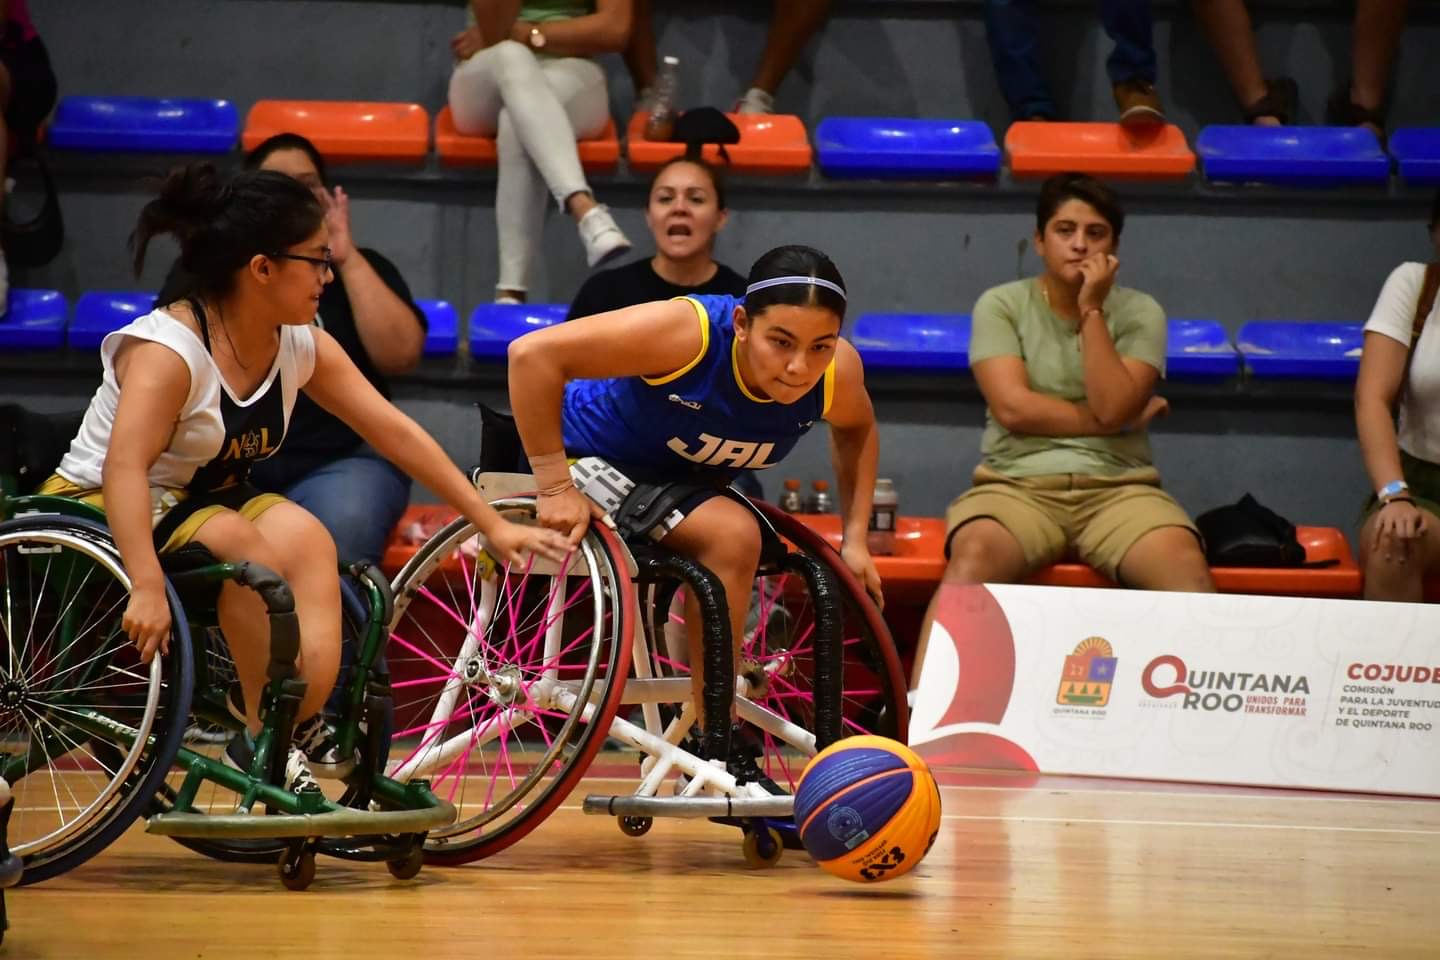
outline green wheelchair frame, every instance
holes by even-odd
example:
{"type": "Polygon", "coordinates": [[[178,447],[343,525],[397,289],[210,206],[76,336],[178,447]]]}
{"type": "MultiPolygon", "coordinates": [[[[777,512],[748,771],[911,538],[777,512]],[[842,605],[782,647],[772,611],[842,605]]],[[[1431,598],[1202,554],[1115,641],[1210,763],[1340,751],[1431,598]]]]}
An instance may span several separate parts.
{"type": "MultiPolygon", "coordinates": [[[[82,661],[85,605],[79,592],[65,604],[44,637],[57,651],[42,669],[78,685],[104,673],[138,680],[145,669],[162,675],[161,703],[147,703],[148,732],[105,715],[102,693],[91,704],[46,702],[38,680],[16,662],[17,612],[7,576],[25,567],[33,588],[36,565],[44,565],[40,597],[52,579],[86,588],[97,569],[128,592],[129,584],[100,510],[75,500],[50,496],[8,496],[0,490],[0,617],[10,657],[0,656],[0,776],[22,791],[25,779],[74,752],[96,759],[102,769],[129,765],[115,794],[123,796],[46,846],[12,834],[12,844],[25,860],[25,884],[61,874],[100,852],[144,814],[148,832],[171,837],[197,851],[225,861],[275,862],[285,887],[304,890],[314,877],[316,852],[354,860],[384,860],[394,876],[406,880],[421,869],[426,832],[454,821],[454,807],[434,795],[425,781],[398,782],[382,775],[388,743],[389,679],[382,660],[393,603],[387,582],[366,564],[342,568],[362,596],[363,623],[348,623],[354,636],[353,664],[341,684],[335,729],[342,756],[359,756],[340,799],[283,789],[284,773],[296,713],[306,685],[295,673],[300,636],[291,591],[280,575],[256,563],[220,563],[198,544],[162,556],[172,617],[170,652],[144,668],[121,632],[119,615],[103,627],[109,648],[82,661]],[[186,745],[185,732],[198,720],[233,737],[244,727],[224,708],[228,677],[211,669],[213,658],[206,642],[216,627],[214,601],[226,581],[252,589],[265,601],[271,628],[271,652],[251,762],[244,772],[186,745]],[[206,782],[235,794],[234,812],[211,814],[196,808],[196,796],[206,782]],[[3,731],[16,728],[6,713],[24,718],[31,735],[23,751],[3,731]],[[184,773],[177,788],[166,782],[176,771],[184,773]],[[256,803],[265,806],[265,817],[250,813],[256,803]]],[[[35,636],[33,619],[21,658],[35,636]]]]}

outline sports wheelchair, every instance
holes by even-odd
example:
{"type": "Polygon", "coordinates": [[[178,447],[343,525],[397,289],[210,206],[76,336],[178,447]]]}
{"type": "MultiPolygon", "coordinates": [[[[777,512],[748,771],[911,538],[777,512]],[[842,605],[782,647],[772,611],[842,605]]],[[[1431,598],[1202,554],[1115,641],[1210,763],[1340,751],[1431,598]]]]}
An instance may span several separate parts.
{"type": "MultiPolygon", "coordinates": [[[[765,542],[738,664],[734,662],[723,585],[699,564],[643,537],[623,537],[607,525],[595,522],[566,564],[535,560],[522,566],[499,565],[485,552],[483,538],[465,518],[455,519],[421,545],[392,581],[395,604],[387,656],[396,716],[387,776],[399,781],[423,776],[458,811],[455,823],[431,830],[423,841],[427,861],[453,865],[492,856],[526,836],[562,803],[587,772],[627,772],[639,780],[631,795],[585,797],[585,812],[616,817],[621,831],[637,838],[650,830],[656,816],[705,817],[741,827],[743,856],[753,867],[777,863],[785,846],[799,846],[791,818],[794,786],[808,758],[842,736],[870,732],[904,740],[908,727],[907,682],[886,625],[862,587],[823,537],[766,503],[754,502],[765,542]],[[705,727],[697,727],[676,595],[693,590],[703,615],[705,727]]],[[[500,513],[518,523],[536,522],[532,478],[481,469],[514,464],[518,442],[488,410],[476,484],[500,513]],[[508,453],[487,458],[498,442],[508,453]]]]}
{"type": "MultiPolygon", "coordinates": [[[[17,494],[20,482],[33,487],[49,470],[36,468],[10,450],[7,488],[0,489],[0,778],[11,783],[16,802],[9,828],[10,848],[23,859],[23,884],[54,877],[94,857],[143,815],[148,829],[217,859],[276,863],[284,886],[301,890],[313,880],[317,852],[358,860],[384,860],[397,878],[411,878],[422,867],[425,832],[454,820],[455,810],[417,777],[401,783],[383,776],[391,713],[382,653],[393,603],[387,582],[365,564],[345,568],[346,639],[351,661],[333,699],[336,733],[343,755],[357,757],[339,797],[283,789],[295,712],[306,688],[294,669],[300,641],[292,594],[281,577],[259,565],[221,563],[196,544],[162,556],[172,623],[168,652],[144,664],[120,626],[131,584],[99,510],[73,499],[17,494]],[[243,729],[224,706],[234,672],[214,615],[219,588],[226,580],[257,591],[267,606],[271,636],[268,679],[261,703],[263,726],[240,764],[225,764],[218,754],[243,729]]],[[[45,419],[10,408],[6,418],[28,418],[32,426],[45,419]]]]}

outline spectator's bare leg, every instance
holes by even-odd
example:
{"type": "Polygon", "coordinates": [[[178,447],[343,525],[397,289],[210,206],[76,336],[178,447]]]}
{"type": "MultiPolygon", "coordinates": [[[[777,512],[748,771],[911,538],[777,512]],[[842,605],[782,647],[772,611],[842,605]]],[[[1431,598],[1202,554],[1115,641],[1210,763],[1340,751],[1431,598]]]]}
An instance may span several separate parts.
{"type": "MultiPolygon", "coordinates": [[[[967,522],[955,531],[950,542],[950,556],[942,580],[942,590],[945,584],[1007,583],[1020,581],[1030,571],[1020,543],[1001,522],[987,517],[981,517],[967,522]]],[[[917,675],[924,658],[939,596],[938,590],[928,606],[920,629],[912,676],[917,675]]]]}
{"type": "MultiPolygon", "coordinates": [[[[1238,101],[1246,108],[1265,97],[1268,91],[1256,48],[1253,25],[1243,0],[1194,0],[1195,13],[1206,33],[1238,101]]],[[[1257,125],[1280,125],[1280,118],[1262,116],[1255,119],[1257,125]]]]}
{"type": "Polygon", "coordinates": [[[1440,565],[1440,520],[1427,511],[1422,511],[1427,527],[1418,541],[1391,540],[1387,542],[1377,542],[1378,513],[1372,513],[1362,529],[1360,537],[1360,562],[1364,575],[1364,600],[1418,602],[1423,600],[1424,574],[1440,565]]]}
{"type": "Polygon", "coordinates": [[[1384,103],[1394,58],[1406,17],[1408,0],[1357,0],[1352,39],[1353,74],[1350,95],[1351,102],[1368,110],[1379,111],[1384,103]]]}
{"type": "Polygon", "coordinates": [[[628,43],[623,53],[623,58],[632,81],[638,102],[642,92],[653,88],[658,72],[657,49],[653,18],[653,0],[634,0],[634,9],[631,30],[628,43]]]}
{"type": "Polygon", "coordinates": [[[1179,591],[1202,593],[1216,592],[1206,559],[1194,534],[1187,527],[1169,526],[1153,530],[1143,536],[1125,553],[1117,571],[1124,586],[1140,589],[1179,591]]]}
{"type": "Polygon", "coordinates": [[[831,0],[774,0],[771,22],[761,60],[753,79],[752,86],[773,95],[799,58],[809,40],[823,23],[828,12],[831,0]]]}

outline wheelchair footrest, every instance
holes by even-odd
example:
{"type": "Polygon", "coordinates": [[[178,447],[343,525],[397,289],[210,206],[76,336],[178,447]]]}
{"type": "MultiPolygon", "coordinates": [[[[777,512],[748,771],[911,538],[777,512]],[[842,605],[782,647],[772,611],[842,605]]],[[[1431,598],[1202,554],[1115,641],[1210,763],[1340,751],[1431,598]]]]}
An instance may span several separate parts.
{"type": "Polygon", "coordinates": [[[661,797],[589,795],[583,800],[583,813],[595,815],[688,818],[741,817],[789,817],[793,815],[794,800],[792,796],[749,797],[661,797]]]}
{"type": "Polygon", "coordinates": [[[214,815],[183,813],[156,814],[148,819],[146,830],[150,834],[203,838],[254,839],[359,836],[413,833],[420,833],[453,823],[457,814],[452,804],[441,800],[437,806],[420,809],[392,811],[339,810],[318,814],[261,816],[248,814],[214,815]]]}

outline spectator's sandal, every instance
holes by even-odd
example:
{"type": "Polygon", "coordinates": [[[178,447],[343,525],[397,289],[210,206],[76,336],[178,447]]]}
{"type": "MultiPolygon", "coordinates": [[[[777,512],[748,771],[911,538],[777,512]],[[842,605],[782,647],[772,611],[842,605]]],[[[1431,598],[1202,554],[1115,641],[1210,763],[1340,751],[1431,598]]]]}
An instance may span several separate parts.
{"type": "Polygon", "coordinates": [[[1327,103],[1327,124],[1334,126],[1364,126],[1373,128],[1383,148],[1385,141],[1385,115],[1384,108],[1372,109],[1357,104],[1350,100],[1347,89],[1336,90],[1327,103]]]}
{"type": "Polygon", "coordinates": [[[1298,99],[1298,88],[1296,82],[1286,75],[1266,79],[1267,93],[1244,109],[1245,123],[1253,125],[1259,118],[1272,117],[1278,120],[1281,125],[1290,125],[1294,120],[1295,105],[1298,99]]]}

